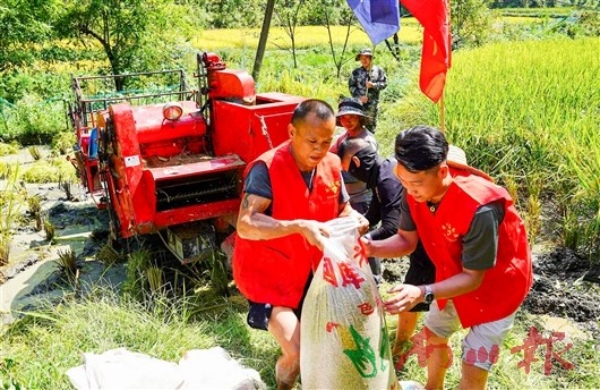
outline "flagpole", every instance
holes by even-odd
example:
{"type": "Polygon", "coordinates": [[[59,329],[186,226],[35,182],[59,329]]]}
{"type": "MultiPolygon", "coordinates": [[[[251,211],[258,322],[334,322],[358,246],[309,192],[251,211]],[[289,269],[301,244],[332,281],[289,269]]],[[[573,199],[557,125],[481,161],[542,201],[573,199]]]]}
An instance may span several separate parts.
{"type": "Polygon", "coordinates": [[[443,91],[439,101],[440,115],[440,128],[443,133],[445,133],[445,113],[444,96],[443,91]]]}

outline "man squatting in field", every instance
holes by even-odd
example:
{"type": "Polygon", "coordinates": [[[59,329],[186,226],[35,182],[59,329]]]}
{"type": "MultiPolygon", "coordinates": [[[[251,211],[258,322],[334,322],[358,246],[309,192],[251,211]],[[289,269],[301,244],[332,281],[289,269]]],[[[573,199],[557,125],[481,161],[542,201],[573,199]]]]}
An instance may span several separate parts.
{"type": "Polygon", "coordinates": [[[328,152],[332,142],[335,128],[334,110],[324,101],[312,99],[300,103],[295,110],[289,125],[290,140],[265,153],[249,164],[246,170],[244,192],[237,223],[237,237],[233,257],[233,275],[238,288],[249,301],[248,324],[254,328],[268,330],[280,345],[283,353],[276,363],[275,374],[278,389],[292,389],[299,374],[300,330],[299,322],[303,299],[308,288],[312,274],[322,257],[323,239],[330,234],[322,222],[343,216],[352,216],[358,220],[363,234],[368,228],[368,223],[364,217],[350,207],[341,176],[341,165],[338,156],[328,152]]]}
{"type": "Polygon", "coordinates": [[[470,170],[473,174],[452,176],[447,162],[448,144],[442,131],[426,126],[416,126],[400,133],[395,140],[396,173],[405,189],[401,201],[401,214],[398,234],[384,240],[378,241],[361,238],[368,255],[391,257],[406,255],[414,250],[419,238],[436,268],[436,282],[428,285],[399,285],[389,291],[394,295],[383,303],[386,311],[395,314],[409,309],[419,302],[431,303],[425,322],[428,349],[433,350],[427,362],[428,372],[427,389],[442,389],[449,360],[447,339],[461,327],[470,329],[462,342],[462,373],[459,389],[486,389],[489,374],[500,346],[513,324],[516,312],[530,289],[532,282],[531,254],[524,225],[505,189],[482,177],[487,175],[465,165],[463,169],[470,170]],[[493,358],[482,361],[473,352],[482,348],[493,358]]]}

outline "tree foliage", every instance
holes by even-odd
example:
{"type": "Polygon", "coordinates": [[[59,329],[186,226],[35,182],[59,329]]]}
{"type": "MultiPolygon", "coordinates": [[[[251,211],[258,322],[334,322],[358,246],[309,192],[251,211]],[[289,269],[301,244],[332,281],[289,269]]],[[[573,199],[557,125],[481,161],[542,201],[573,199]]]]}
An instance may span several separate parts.
{"type": "Polygon", "coordinates": [[[600,6],[600,1],[596,0],[493,0],[489,3],[491,8],[533,8],[556,7],[566,6],[571,7],[575,7],[583,9],[598,9],[600,6]]]}
{"type": "Polygon", "coordinates": [[[274,11],[279,22],[290,39],[291,43],[291,50],[293,58],[294,68],[298,68],[296,53],[296,28],[300,21],[300,12],[306,1],[304,0],[280,0],[277,8],[274,11]]]}
{"type": "Polygon", "coordinates": [[[460,0],[456,1],[450,1],[450,7],[452,40],[453,48],[464,46],[481,46],[486,40],[491,28],[491,18],[487,3],[487,1],[477,0],[460,0]]]}
{"type": "Polygon", "coordinates": [[[205,27],[212,28],[226,28],[255,27],[260,26],[262,22],[267,2],[267,0],[192,0],[187,3],[196,9],[196,15],[203,19],[203,23],[205,23],[205,27]]]}
{"type": "MultiPolygon", "coordinates": [[[[133,71],[143,71],[153,67],[156,69],[173,63],[173,57],[177,57],[173,50],[177,43],[177,37],[173,30],[177,30],[177,18],[184,16],[185,7],[174,5],[171,1],[163,0],[85,0],[67,2],[65,9],[56,22],[55,28],[59,37],[80,39],[85,42],[94,41],[102,48],[108,60],[111,74],[120,74],[133,71]]],[[[116,79],[116,87],[119,91],[124,87],[121,79],[116,79]]]]}
{"type": "Polygon", "coordinates": [[[58,8],[58,2],[54,0],[39,1],[31,0],[3,0],[0,4],[0,72],[6,71],[12,67],[33,62],[34,54],[30,49],[33,44],[40,43],[44,41],[52,36],[52,28],[48,21],[51,20],[56,13],[58,8]]]}
{"type": "MultiPolygon", "coordinates": [[[[323,21],[323,25],[327,28],[329,40],[328,41],[332,59],[336,68],[336,77],[340,77],[342,67],[345,61],[345,57],[348,47],[349,37],[352,31],[353,26],[356,20],[350,7],[340,8],[340,2],[345,0],[326,0],[321,3],[325,6],[322,13],[323,21]],[[340,25],[346,26],[346,32],[344,41],[340,53],[337,53],[336,49],[333,43],[331,26],[340,25]]],[[[314,5],[316,0],[312,0],[314,5]]]]}

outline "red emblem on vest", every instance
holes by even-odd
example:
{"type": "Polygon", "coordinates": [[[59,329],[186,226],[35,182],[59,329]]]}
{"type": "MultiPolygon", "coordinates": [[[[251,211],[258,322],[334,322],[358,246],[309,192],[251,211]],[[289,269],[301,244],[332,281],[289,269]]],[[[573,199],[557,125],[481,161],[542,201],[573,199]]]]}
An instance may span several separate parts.
{"type": "Polygon", "coordinates": [[[450,223],[446,223],[442,225],[442,228],[444,235],[448,241],[455,242],[458,237],[458,233],[457,235],[456,230],[450,223]]]}

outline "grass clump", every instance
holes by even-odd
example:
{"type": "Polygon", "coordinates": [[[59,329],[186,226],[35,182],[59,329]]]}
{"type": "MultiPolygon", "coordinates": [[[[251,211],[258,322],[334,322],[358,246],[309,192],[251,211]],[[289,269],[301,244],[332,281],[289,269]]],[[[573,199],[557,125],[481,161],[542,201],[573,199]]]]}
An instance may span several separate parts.
{"type": "Polygon", "coordinates": [[[69,180],[65,181],[60,182],[60,186],[61,188],[64,192],[67,200],[69,201],[73,200],[73,197],[71,189],[71,181],[69,180]]]}
{"type": "Polygon", "coordinates": [[[55,229],[54,225],[50,222],[49,218],[44,218],[43,221],[43,226],[46,237],[47,240],[52,243],[54,242],[55,233],[55,229]]]}
{"type": "Polygon", "coordinates": [[[20,150],[20,146],[19,144],[15,142],[9,143],[4,143],[0,142],[0,156],[15,154],[20,150]]]}
{"type": "Polygon", "coordinates": [[[77,279],[78,271],[77,262],[77,258],[73,251],[72,251],[70,247],[64,251],[58,250],[58,262],[61,270],[66,279],[70,281],[74,281],[77,279]]]}
{"type": "Polygon", "coordinates": [[[9,177],[12,169],[12,164],[3,162],[0,161],[0,181],[9,177]]]}
{"type": "Polygon", "coordinates": [[[22,175],[23,180],[28,183],[47,183],[56,182],[75,181],[77,180],[76,173],[72,165],[63,157],[58,157],[56,158],[52,158],[45,160],[40,160],[33,163],[22,175]]]}
{"type": "Polygon", "coordinates": [[[77,141],[74,132],[68,131],[70,132],[62,132],[53,137],[51,145],[52,145],[52,149],[58,151],[59,155],[65,155],[70,152],[77,141]]]}
{"type": "Polygon", "coordinates": [[[41,203],[41,196],[37,195],[34,195],[27,198],[28,205],[29,207],[29,211],[35,222],[35,230],[40,232],[43,228],[42,208],[41,203]]]}
{"type": "Polygon", "coordinates": [[[28,150],[33,159],[36,161],[40,160],[42,158],[42,154],[41,150],[38,146],[34,145],[33,145],[29,147],[28,150]]]}
{"type": "Polygon", "coordinates": [[[102,246],[98,253],[96,255],[96,259],[100,261],[106,265],[111,265],[122,262],[126,259],[121,254],[114,249],[110,242],[108,242],[102,246]]]}
{"type": "Polygon", "coordinates": [[[0,189],[0,265],[9,264],[10,246],[12,239],[12,230],[15,224],[20,218],[21,199],[24,199],[24,189],[17,183],[18,175],[18,166],[14,166],[16,167],[0,189]]]}
{"type": "MultiPolygon", "coordinates": [[[[126,281],[123,288],[124,292],[139,299],[145,297],[147,292],[151,290],[149,287],[148,270],[151,268],[157,268],[156,265],[153,261],[151,251],[144,249],[132,252],[128,257],[126,281]]],[[[158,279],[154,274],[155,281],[158,279]]]]}
{"type": "Polygon", "coordinates": [[[9,263],[10,249],[11,239],[11,235],[5,232],[0,232],[0,266],[5,265],[9,263]]]}

